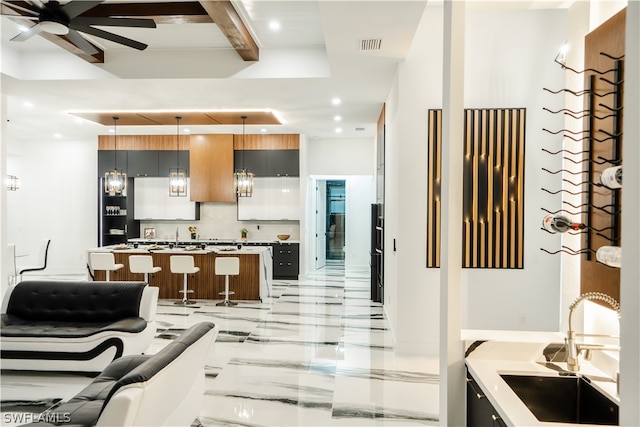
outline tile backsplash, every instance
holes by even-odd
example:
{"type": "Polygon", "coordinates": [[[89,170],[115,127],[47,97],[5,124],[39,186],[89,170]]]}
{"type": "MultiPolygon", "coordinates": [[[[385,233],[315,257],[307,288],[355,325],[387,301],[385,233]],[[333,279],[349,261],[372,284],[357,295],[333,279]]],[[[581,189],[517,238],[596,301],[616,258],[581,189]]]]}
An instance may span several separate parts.
{"type": "Polygon", "coordinates": [[[176,228],[178,229],[179,239],[184,240],[190,239],[189,227],[193,226],[197,227],[197,234],[201,240],[212,239],[226,240],[231,239],[240,239],[240,229],[245,227],[248,231],[248,240],[277,240],[277,234],[290,234],[290,240],[299,240],[300,232],[299,221],[237,221],[237,203],[200,203],[200,220],[178,221],[164,220],[160,221],[144,220],[140,221],[140,236],[144,237],[144,228],[155,228],[156,239],[165,239],[170,240],[175,239],[176,228]]]}

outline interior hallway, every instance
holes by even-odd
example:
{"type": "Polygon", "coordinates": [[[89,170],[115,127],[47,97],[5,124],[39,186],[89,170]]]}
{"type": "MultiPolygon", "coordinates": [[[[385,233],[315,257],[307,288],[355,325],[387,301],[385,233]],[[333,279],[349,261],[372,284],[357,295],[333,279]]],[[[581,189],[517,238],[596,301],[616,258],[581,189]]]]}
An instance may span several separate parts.
{"type": "MultiPolygon", "coordinates": [[[[208,356],[206,388],[200,420],[204,426],[389,426],[438,425],[438,363],[436,359],[394,356],[392,337],[381,305],[369,301],[369,277],[345,278],[342,265],[330,265],[304,280],[274,281],[273,295],[262,302],[241,302],[236,308],[218,307],[211,300],[186,307],[173,305],[173,300],[160,300],[158,310],[158,332],[149,352],[156,352],[190,326],[208,320],[220,326],[220,332],[208,356]]],[[[2,412],[39,411],[60,399],[68,399],[90,382],[91,378],[66,374],[20,373],[2,371],[2,412]]]]}

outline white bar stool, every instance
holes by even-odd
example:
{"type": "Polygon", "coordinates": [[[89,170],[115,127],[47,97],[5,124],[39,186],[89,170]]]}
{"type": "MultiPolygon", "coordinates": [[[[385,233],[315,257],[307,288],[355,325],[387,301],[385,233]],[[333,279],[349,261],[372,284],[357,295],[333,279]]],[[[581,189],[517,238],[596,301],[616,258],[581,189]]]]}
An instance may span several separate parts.
{"type": "Polygon", "coordinates": [[[194,265],[194,256],[178,255],[172,255],[170,258],[170,268],[172,273],[184,275],[183,284],[183,290],[179,291],[183,296],[182,301],[178,301],[174,304],[193,304],[196,302],[188,299],[188,294],[195,291],[187,289],[187,274],[194,274],[201,270],[194,265]]]}
{"type": "Polygon", "coordinates": [[[115,264],[115,258],[113,253],[93,252],[90,255],[90,260],[91,266],[93,270],[104,270],[106,273],[106,281],[110,281],[110,272],[118,270],[124,267],[124,264],[115,264]]]}
{"type": "Polygon", "coordinates": [[[224,299],[222,302],[215,304],[218,306],[234,306],[238,304],[230,301],[229,296],[235,293],[229,290],[229,275],[239,275],[239,257],[215,257],[215,275],[219,276],[224,275],[225,277],[225,291],[220,293],[220,295],[224,295],[224,299]]]}
{"type": "Polygon", "coordinates": [[[131,273],[144,273],[144,282],[149,283],[148,279],[149,275],[161,271],[162,268],[157,266],[153,266],[153,257],[150,255],[132,255],[128,257],[129,261],[129,267],[131,273]]]}
{"type": "Polygon", "coordinates": [[[16,259],[15,244],[8,244],[7,259],[7,264],[9,265],[8,278],[8,283],[10,287],[16,284],[18,275],[16,265],[16,259]]]}

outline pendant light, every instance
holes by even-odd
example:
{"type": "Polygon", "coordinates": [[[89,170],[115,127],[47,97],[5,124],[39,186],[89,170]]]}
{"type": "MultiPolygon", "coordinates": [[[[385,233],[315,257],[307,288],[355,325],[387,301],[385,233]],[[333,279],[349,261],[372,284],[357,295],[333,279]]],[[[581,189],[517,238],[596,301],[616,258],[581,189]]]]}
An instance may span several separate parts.
{"type": "Polygon", "coordinates": [[[187,187],[186,170],[180,168],[179,161],[180,156],[179,145],[180,132],[179,129],[180,121],[182,117],[178,116],[174,118],[176,118],[177,124],[177,148],[176,152],[177,160],[177,168],[170,168],[169,179],[169,197],[186,197],[187,193],[187,187]]]}
{"type": "Polygon", "coordinates": [[[242,143],[242,170],[236,170],[234,174],[234,184],[235,190],[237,197],[251,197],[253,192],[254,173],[246,170],[244,162],[245,142],[245,123],[248,116],[241,116],[243,126],[242,143]]]}
{"type": "Polygon", "coordinates": [[[111,196],[126,196],[126,189],[127,177],[126,172],[117,169],[117,121],[120,117],[113,117],[114,125],[114,169],[105,173],[104,186],[105,184],[105,192],[111,196]]]}

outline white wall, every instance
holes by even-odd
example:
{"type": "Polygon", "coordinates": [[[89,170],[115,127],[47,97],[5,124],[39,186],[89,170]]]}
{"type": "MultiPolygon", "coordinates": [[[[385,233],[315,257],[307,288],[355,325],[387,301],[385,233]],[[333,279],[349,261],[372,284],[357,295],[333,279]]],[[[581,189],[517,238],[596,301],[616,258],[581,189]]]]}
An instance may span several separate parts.
{"type": "Polygon", "coordinates": [[[525,176],[525,241],[524,268],[520,270],[496,269],[464,269],[463,274],[463,286],[466,292],[463,327],[473,329],[499,329],[556,331],[560,329],[561,309],[560,255],[548,255],[539,249],[558,250],[561,245],[559,236],[553,236],[539,229],[544,214],[542,207],[554,211],[562,208],[560,195],[554,196],[540,190],[542,186],[553,191],[561,189],[561,175],[552,175],[542,171],[542,166],[553,171],[561,168],[561,158],[542,152],[542,147],[553,150],[562,149],[562,138],[543,131],[543,127],[557,132],[564,127],[563,115],[547,113],[542,107],[557,110],[563,106],[563,95],[552,95],[542,88],[557,90],[565,87],[565,71],[553,61],[559,48],[566,39],[566,22],[567,14],[565,10],[514,10],[510,11],[470,10],[467,16],[465,72],[465,104],[467,108],[526,107],[525,176]]]}
{"type": "Polygon", "coordinates": [[[19,259],[18,266],[38,264],[37,256],[41,239],[51,238],[46,274],[83,274],[86,270],[86,250],[97,245],[97,141],[10,141],[7,150],[7,168],[21,179],[21,189],[7,194],[7,243],[16,243],[16,253],[29,255],[19,259]]]}
{"type": "MultiPolygon", "coordinates": [[[[565,40],[564,24],[566,11],[497,11],[469,9],[467,13],[465,72],[465,107],[472,108],[526,107],[527,112],[525,183],[525,267],[521,270],[466,269],[463,273],[463,327],[477,329],[559,330],[560,314],[560,257],[543,254],[540,248],[559,249],[560,239],[540,231],[541,206],[558,209],[559,201],[549,200],[539,187],[560,188],[559,177],[541,175],[541,166],[558,169],[561,162],[542,155],[542,146],[553,146],[554,141],[542,131],[543,127],[562,128],[562,119],[544,112],[541,107],[555,108],[563,101],[544,94],[543,87],[560,88],[564,85],[564,74],[553,60],[558,48],[565,40]]],[[[429,4],[407,60],[400,65],[397,78],[387,100],[386,200],[385,308],[395,335],[398,352],[438,355],[438,299],[439,270],[425,268],[426,204],[426,147],[427,109],[441,108],[442,8],[429,4]],[[396,238],[397,253],[390,251],[396,238]]]]}

